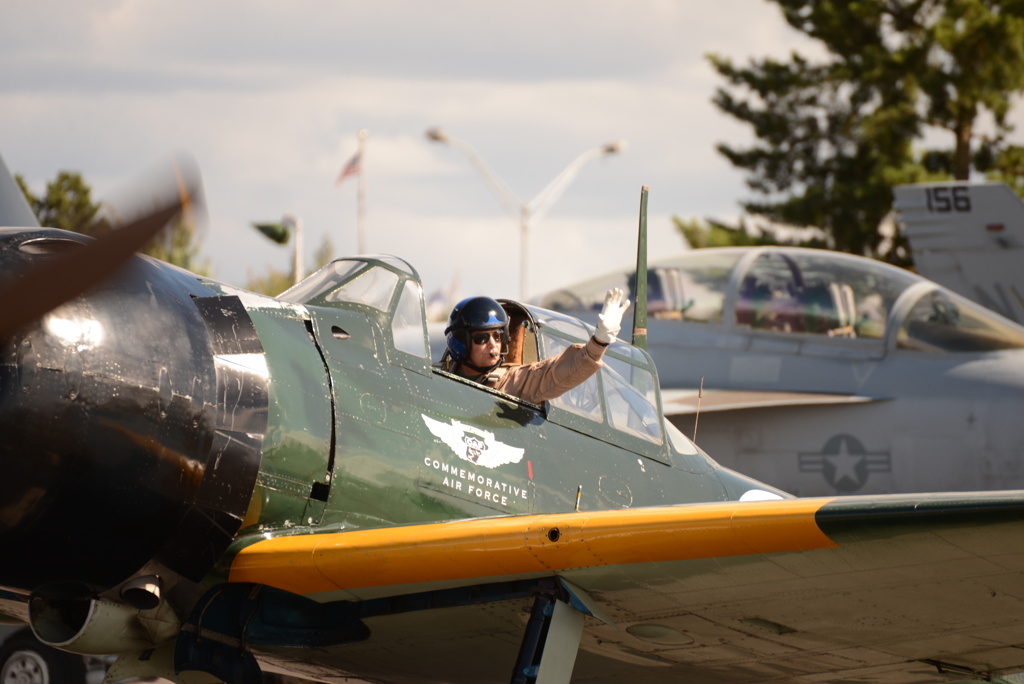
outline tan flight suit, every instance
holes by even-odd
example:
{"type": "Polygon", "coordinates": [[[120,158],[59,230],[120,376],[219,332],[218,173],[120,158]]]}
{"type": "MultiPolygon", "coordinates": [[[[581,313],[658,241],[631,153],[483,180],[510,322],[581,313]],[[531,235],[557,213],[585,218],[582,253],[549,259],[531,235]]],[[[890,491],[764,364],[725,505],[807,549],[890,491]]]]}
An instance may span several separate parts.
{"type": "Polygon", "coordinates": [[[586,344],[573,344],[557,356],[524,366],[502,366],[486,376],[465,376],[470,379],[536,404],[555,398],[586,381],[603,365],[602,358],[607,347],[592,337],[586,344]]]}

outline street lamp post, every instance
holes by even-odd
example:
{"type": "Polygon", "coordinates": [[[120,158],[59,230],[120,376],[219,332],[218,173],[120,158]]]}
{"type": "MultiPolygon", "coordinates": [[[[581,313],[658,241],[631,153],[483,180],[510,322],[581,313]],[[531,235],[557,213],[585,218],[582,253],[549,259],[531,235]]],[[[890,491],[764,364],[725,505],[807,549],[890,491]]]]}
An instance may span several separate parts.
{"type": "Polygon", "coordinates": [[[304,277],[304,253],[303,230],[302,218],[289,214],[285,214],[282,218],[282,223],[290,227],[294,235],[293,256],[293,267],[292,271],[293,281],[293,285],[299,283],[304,277]]]}
{"type": "Polygon", "coordinates": [[[427,139],[454,147],[464,152],[478,172],[488,184],[508,213],[520,224],[520,298],[525,299],[527,290],[528,256],[528,235],[531,227],[550,206],[559,198],[576,176],[583,165],[596,158],[625,151],[627,145],[625,141],[614,141],[587,151],[578,156],[529,202],[522,202],[516,194],[482,159],[476,151],[465,142],[451,137],[441,128],[433,128],[426,131],[427,139]]]}

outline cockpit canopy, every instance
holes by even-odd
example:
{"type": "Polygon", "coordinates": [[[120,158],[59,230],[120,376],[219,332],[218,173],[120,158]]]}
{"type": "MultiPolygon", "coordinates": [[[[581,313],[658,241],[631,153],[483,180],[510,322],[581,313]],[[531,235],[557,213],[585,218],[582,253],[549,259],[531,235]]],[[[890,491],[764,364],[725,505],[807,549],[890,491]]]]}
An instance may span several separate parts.
{"type": "MultiPolygon", "coordinates": [[[[591,421],[606,422],[614,428],[638,438],[660,445],[663,439],[656,392],[656,381],[652,363],[643,352],[617,339],[608,347],[601,372],[549,403],[591,421]]],[[[577,319],[537,307],[527,307],[538,333],[541,359],[557,356],[573,343],[585,343],[595,331],[577,319]]]]}
{"type": "MultiPolygon", "coordinates": [[[[673,259],[650,264],[648,274],[648,305],[649,317],[784,334],[889,341],[898,349],[931,352],[983,352],[1024,347],[1024,328],[913,273],[870,259],[821,250],[770,247],[764,248],[728,248],[695,250],[673,259]]],[[[558,311],[582,313],[600,310],[606,290],[615,286],[633,289],[633,273],[616,273],[581,283],[540,297],[539,305],[558,311]]]]}
{"type": "Polygon", "coordinates": [[[420,357],[429,357],[423,301],[422,287],[417,272],[404,260],[388,255],[375,255],[364,258],[335,260],[277,297],[281,300],[299,304],[316,302],[326,305],[336,302],[349,302],[364,306],[381,314],[389,314],[393,308],[394,314],[388,317],[395,347],[400,351],[420,357]]]}

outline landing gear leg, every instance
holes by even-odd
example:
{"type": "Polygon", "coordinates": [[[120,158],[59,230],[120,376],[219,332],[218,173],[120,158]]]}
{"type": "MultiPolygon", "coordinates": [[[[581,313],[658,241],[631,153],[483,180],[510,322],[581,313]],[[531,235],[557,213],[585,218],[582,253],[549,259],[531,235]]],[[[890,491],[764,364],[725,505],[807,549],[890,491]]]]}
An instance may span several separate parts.
{"type": "Polygon", "coordinates": [[[541,593],[536,597],[526,629],[510,684],[569,684],[582,634],[584,615],[550,593],[541,593]]]}

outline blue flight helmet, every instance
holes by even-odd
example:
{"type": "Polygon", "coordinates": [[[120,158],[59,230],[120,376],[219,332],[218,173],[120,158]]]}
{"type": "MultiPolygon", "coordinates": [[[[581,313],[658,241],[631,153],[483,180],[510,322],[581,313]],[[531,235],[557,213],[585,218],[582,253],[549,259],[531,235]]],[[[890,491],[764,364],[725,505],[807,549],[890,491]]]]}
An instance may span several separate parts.
{"type": "MultiPolygon", "coordinates": [[[[509,342],[509,319],[507,313],[497,301],[488,297],[471,297],[460,301],[451,311],[445,332],[448,354],[454,363],[467,363],[471,344],[472,333],[501,329],[502,346],[499,364],[508,352],[509,342]]],[[[486,372],[492,369],[476,369],[482,372],[486,372]]]]}

